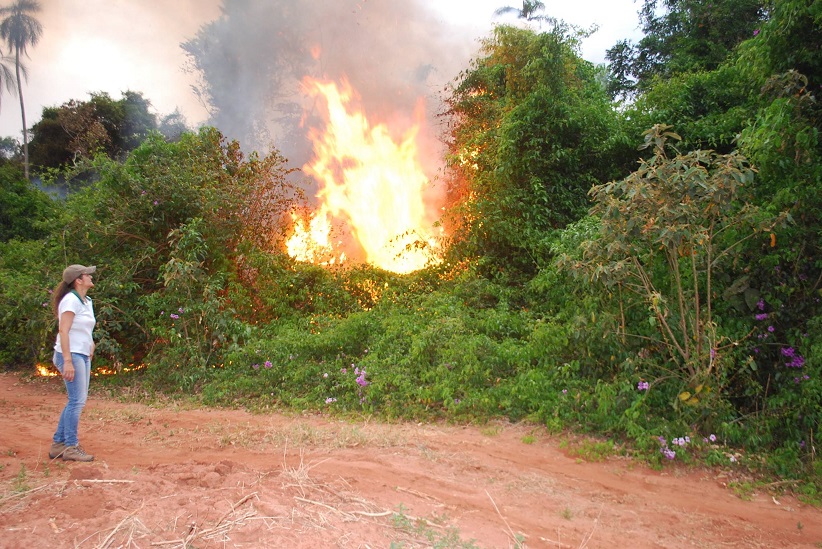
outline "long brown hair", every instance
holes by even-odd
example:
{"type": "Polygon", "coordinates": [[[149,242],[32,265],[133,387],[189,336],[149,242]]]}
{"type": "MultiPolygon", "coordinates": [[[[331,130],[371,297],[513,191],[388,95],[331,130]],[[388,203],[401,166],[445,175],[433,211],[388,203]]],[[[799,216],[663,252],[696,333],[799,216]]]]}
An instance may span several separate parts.
{"type": "Polygon", "coordinates": [[[52,306],[55,317],[59,320],[59,305],[64,296],[74,289],[74,285],[76,281],[72,281],[72,283],[68,284],[61,280],[53,292],[52,299],[52,306]]]}

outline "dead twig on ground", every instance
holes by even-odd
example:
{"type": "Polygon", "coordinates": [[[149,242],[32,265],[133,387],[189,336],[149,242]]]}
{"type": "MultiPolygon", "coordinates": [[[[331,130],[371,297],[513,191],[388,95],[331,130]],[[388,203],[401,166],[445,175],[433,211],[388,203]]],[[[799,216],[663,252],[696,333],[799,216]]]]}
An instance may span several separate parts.
{"type": "Polygon", "coordinates": [[[77,486],[84,483],[95,484],[111,484],[132,483],[137,482],[132,480],[118,480],[110,479],[112,480],[104,479],[83,479],[79,480],[75,480],[74,483],[77,486]]]}
{"type": "Polygon", "coordinates": [[[20,492],[17,492],[7,496],[0,498],[0,504],[8,500],[25,497],[32,494],[37,492],[49,486],[51,484],[45,484],[41,486],[33,489],[20,492]]]}
{"type": "Polygon", "coordinates": [[[582,541],[578,549],[585,549],[589,541],[591,540],[599,522],[602,511],[602,506],[600,509],[596,519],[595,518],[594,524],[591,530],[582,541]]]}
{"type": "MultiPolygon", "coordinates": [[[[107,549],[112,541],[115,535],[125,523],[134,517],[143,508],[143,505],[125,517],[95,549],[107,549]]],[[[127,543],[119,545],[121,547],[129,547],[133,537],[133,524],[127,543]]]]}
{"type": "Polygon", "coordinates": [[[518,546],[521,544],[521,541],[513,531],[505,518],[504,518],[491,495],[487,490],[485,490],[486,494],[489,498],[495,510],[500,518],[501,518],[507,529],[508,533],[511,537],[514,543],[518,546]]]}
{"type": "Polygon", "coordinates": [[[200,530],[196,524],[192,524],[187,535],[182,539],[157,542],[153,542],[151,546],[177,545],[178,543],[183,548],[187,548],[191,543],[197,539],[211,539],[226,534],[235,527],[239,525],[243,525],[247,520],[255,516],[257,512],[253,508],[237,516],[231,520],[226,520],[230,515],[236,514],[239,507],[253,497],[257,497],[257,491],[243,497],[236,503],[231,505],[231,509],[224,514],[215,524],[213,527],[200,530]]]}

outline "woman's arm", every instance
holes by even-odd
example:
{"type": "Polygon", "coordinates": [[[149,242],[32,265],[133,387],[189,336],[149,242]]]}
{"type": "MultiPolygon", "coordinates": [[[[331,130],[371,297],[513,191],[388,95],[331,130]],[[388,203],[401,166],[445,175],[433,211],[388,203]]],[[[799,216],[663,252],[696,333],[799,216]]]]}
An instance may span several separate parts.
{"type": "Polygon", "coordinates": [[[62,374],[65,380],[69,382],[74,381],[75,372],[70,351],[69,332],[75,316],[75,313],[71,311],[65,311],[60,315],[59,324],[59,330],[60,346],[64,361],[62,374]]]}

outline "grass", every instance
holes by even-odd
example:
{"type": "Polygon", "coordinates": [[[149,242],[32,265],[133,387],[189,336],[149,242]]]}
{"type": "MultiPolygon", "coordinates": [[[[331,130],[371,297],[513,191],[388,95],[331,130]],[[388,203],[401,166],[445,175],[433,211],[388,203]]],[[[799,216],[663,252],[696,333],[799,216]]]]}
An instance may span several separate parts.
{"type": "Polygon", "coordinates": [[[753,500],[756,490],[755,484],[750,481],[731,481],[729,486],[736,496],[745,501],[749,501],[753,500]]]}
{"type": "Polygon", "coordinates": [[[497,425],[493,425],[489,426],[481,428],[481,433],[485,436],[491,437],[499,435],[503,430],[501,426],[497,425]]]}
{"type": "Polygon", "coordinates": [[[576,440],[566,440],[561,443],[560,447],[565,449],[570,457],[574,457],[580,460],[590,462],[600,462],[605,460],[610,457],[620,454],[617,445],[611,441],[602,441],[590,439],[578,439],[576,440]]]}
{"type": "Polygon", "coordinates": [[[480,549],[473,539],[463,540],[456,528],[442,526],[447,518],[443,516],[437,517],[434,522],[423,518],[411,517],[407,515],[404,506],[400,505],[397,512],[391,514],[391,526],[404,535],[407,539],[391,540],[390,549],[397,549],[417,547],[420,542],[426,547],[441,549],[480,549]]]}
{"type": "Polygon", "coordinates": [[[28,482],[28,475],[27,470],[25,464],[21,463],[19,473],[15,477],[13,481],[12,487],[15,492],[25,492],[31,489],[28,482]]]}

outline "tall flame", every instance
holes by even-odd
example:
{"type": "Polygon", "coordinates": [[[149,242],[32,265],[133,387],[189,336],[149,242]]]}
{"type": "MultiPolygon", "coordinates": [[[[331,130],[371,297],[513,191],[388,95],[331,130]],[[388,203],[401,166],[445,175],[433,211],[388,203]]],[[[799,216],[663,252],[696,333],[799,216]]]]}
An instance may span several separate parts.
{"type": "MultiPolygon", "coordinates": [[[[289,254],[297,259],[324,263],[343,262],[345,257],[331,236],[333,226],[339,222],[346,227],[366,262],[394,272],[405,273],[420,269],[433,260],[432,251],[434,247],[433,222],[426,214],[425,193],[429,183],[418,158],[417,139],[421,122],[415,123],[397,142],[393,139],[388,127],[381,123],[372,125],[363,112],[355,111],[351,104],[354,94],[349,84],[343,81],[341,90],[334,83],[306,78],[304,84],[310,96],[323,99],[327,107],[326,129],[311,128],[309,134],[314,150],[314,159],[302,167],[303,171],[314,178],[320,187],[318,194],[319,205],[309,221],[294,218],[294,233],[286,243],[289,254]]],[[[421,110],[418,106],[418,116],[421,120],[421,110]]]]}

